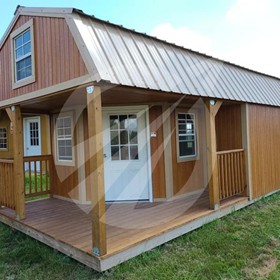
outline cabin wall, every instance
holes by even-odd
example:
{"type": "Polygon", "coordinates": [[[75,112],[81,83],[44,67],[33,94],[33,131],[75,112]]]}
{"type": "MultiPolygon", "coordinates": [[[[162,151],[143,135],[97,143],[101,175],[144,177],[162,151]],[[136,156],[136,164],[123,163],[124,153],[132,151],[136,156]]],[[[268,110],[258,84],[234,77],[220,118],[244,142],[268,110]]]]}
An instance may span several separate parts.
{"type": "Polygon", "coordinates": [[[250,157],[251,175],[251,189],[253,198],[259,197],[274,191],[280,188],[280,147],[279,143],[280,135],[280,108],[256,105],[248,105],[248,114],[249,136],[250,157]]]}
{"type": "Polygon", "coordinates": [[[224,151],[238,149],[242,149],[242,134],[241,111],[241,105],[227,105],[225,106],[221,106],[216,116],[216,131],[217,151],[224,151]]]}
{"type": "Polygon", "coordinates": [[[196,160],[192,160],[183,162],[178,162],[177,158],[176,129],[176,114],[174,111],[171,115],[171,127],[172,135],[171,139],[172,145],[172,152],[173,174],[173,192],[174,196],[193,192],[201,190],[205,187],[205,173],[205,160],[204,158],[205,154],[204,150],[205,144],[204,128],[205,128],[204,114],[202,109],[197,110],[197,115],[198,143],[198,157],[196,160]]]}
{"type": "Polygon", "coordinates": [[[50,143],[50,126],[49,115],[42,115],[40,116],[41,130],[41,135],[42,151],[42,155],[46,155],[51,154],[50,143]]]}
{"type": "MultiPolygon", "coordinates": [[[[10,120],[7,114],[2,112],[0,118],[0,127],[6,127],[7,129],[7,137],[8,149],[6,150],[0,150],[0,158],[13,158],[13,138],[10,125],[10,120]]],[[[50,139],[49,120],[49,116],[47,115],[41,115],[40,117],[41,131],[41,149],[42,155],[45,155],[50,154],[50,139]]],[[[26,115],[23,115],[22,118],[27,117],[26,115]]]]}
{"type": "Polygon", "coordinates": [[[64,82],[68,81],[81,76],[88,74],[88,72],[77,47],[71,34],[67,24],[64,19],[45,17],[20,16],[12,31],[14,31],[32,18],[34,19],[35,68],[35,77],[36,81],[33,83],[14,90],[12,88],[12,73],[11,50],[11,42],[9,36],[0,51],[0,101],[19,96],[64,82]]]}
{"type": "MultiPolygon", "coordinates": [[[[54,185],[52,189],[52,194],[70,199],[79,200],[79,178],[78,171],[79,171],[78,167],[77,142],[77,125],[76,127],[77,122],[74,121],[73,140],[74,152],[73,157],[74,155],[74,163],[70,165],[56,162],[56,151],[55,128],[55,118],[56,114],[51,116],[51,133],[52,153],[54,160],[54,173],[55,177],[54,180],[54,185]]],[[[75,112],[70,110],[72,112],[73,120],[75,120],[76,116],[75,112]]]]}
{"type": "Polygon", "coordinates": [[[0,158],[13,158],[13,141],[10,128],[10,120],[8,116],[4,111],[0,111],[0,128],[6,128],[7,130],[7,146],[8,146],[6,150],[1,150],[0,148],[0,158]]]}
{"type": "MultiPolygon", "coordinates": [[[[151,138],[151,155],[152,175],[153,197],[154,199],[166,197],[165,184],[165,178],[164,155],[163,138],[162,115],[162,106],[151,106],[149,111],[150,131],[153,131],[157,133],[157,137],[151,138]]],[[[84,122],[85,156],[86,162],[85,166],[86,186],[86,197],[87,201],[91,201],[91,187],[89,177],[90,173],[89,162],[87,162],[88,158],[88,154],[89,149],[87,139],[88,141],[88,124],[87,111],[85,110],[83,114],[84,122]]]]}
{"type": "Polygon", "coordinates": [[[158,198],[166,198],[165,167],[164,156],[163,129],[162,110],[162,106],[151,106],[149,111],[150,129],[151,132],[156,132],[156,137],[150,137],[151,147],[151,156],[152,178],[153,194],[153,198],[157,199],[158,198]]]}

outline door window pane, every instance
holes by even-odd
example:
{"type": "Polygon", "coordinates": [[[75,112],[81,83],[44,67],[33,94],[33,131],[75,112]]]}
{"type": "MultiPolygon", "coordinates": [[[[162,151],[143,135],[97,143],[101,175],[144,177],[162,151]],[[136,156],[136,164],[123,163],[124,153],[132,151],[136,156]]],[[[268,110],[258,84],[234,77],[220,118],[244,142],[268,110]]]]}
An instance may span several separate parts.
{"type": "Polygon", "coordinates": [[[41,145],[39,143],[39,129],[38,122],[30,122],[29,125],[29,129],[30,145],[33,146],[37,146],[41,145]]]}
{"type": "Polygon", "coordinates": [[[110,115],[110,133],[111,155],[111,160],[138,160],[138,130],[137,115],[133,114],[127,115],[122,114],[120,115],[110,115]]]}

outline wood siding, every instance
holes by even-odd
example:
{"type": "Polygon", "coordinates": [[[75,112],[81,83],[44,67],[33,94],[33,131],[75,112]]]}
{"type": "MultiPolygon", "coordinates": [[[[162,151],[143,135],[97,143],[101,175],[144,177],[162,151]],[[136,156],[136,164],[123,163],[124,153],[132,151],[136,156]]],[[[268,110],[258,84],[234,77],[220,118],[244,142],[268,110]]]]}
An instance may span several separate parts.
{"type": "Polygon", "coordinates": [[[241,105],[229,105],[225,106],[221,106],[216,116],[216,131],[217,147],[217,151],[224,151],[238,149],[242,149],[242,136],[241,113],[241,105]]]}
{"type": "Polygon", "coordinates": [[[10,129],[10,123],[11,123],[9,118],[5,111],[0,111],[0,128],[6,128],[7,130],[7,146],[8,146],[6,150],[1,150],[0,148],[0,158],[13,158],[13,141],[10,129]]]}
{"type": "Polygon", "coordinates": [[[203,146],[205,145],[204,132],[205,123],[204,120],[204,115],[201,109],[197,113],[198,144],[198,151],[199,155],[197,160],[191,160],[183,162],[178,162],[177,157],[177,150],[176,135],[177,131],[176,126],[176,114],[175,112],[171,114],[171,123],[172,139],[171,137],[172,145],[172,151],[173,173],[173,190],[174,196],[192,192],[199,190],[205,187],[204,180],[204,171],[205,171],[203,146]]]}
{"type": "Polygon", "coordinates": [[[163,136],[162,110],[162,106],[152,106],[149,111],[150,127],[150,131],[157,133],[156,137],[151,137],[150,142],[151,140],[151,153],[152,175],[153,198],[166,198],[165,177],[164,151],[163,136]]]}
{"type": "Polygon", "coordinates": [[[275,107],[262,106],[256,105],[248,105],[249,127],[250,162],[251,168],[251,186],[253,198],[256,198],[276,190],[280,188],[280,147],[279,143],[280,135],[280,109],[275,107]]]}
{"type": "Polygon", "coordinates": [[[64,19],[58,18],[41,17],[21,16],[16,23],[12,31],[14,31],[32,18],[34,19],[34,33],[35,55],[35,76],[36,80],[34,83],[12,90],[12,74],[11,51],[11,45],[10,38],[8,38],[0,51],[0,82],[1,86],[0,91],[0,101],[23,95],[27,93],[42,89],[88,74],[88,72],[77,47],[66,23],[64,19]]]}
{"type": "MultiPolygon", "coordinates": [[[[77,158],[76,143],[77,145],[76,136],[76,128],[74,128],[73,138],[74,152],[74,165],[70,166],[56,163],[56,153],[55,149],[56,141],[54,133],[55,128],[54,121],[54,117],[52,117],[51,128],[52,149],[52,153],[54,161],[54,169],[53,173],[54,179],[53,178],[54,185],[51,189],[53,195],[56,195],[77,200],[79,199],[79,188],[78,175],[77,162],[77,158]]],[[[75,119],[75,116],[72,117],[75,119]]]]}

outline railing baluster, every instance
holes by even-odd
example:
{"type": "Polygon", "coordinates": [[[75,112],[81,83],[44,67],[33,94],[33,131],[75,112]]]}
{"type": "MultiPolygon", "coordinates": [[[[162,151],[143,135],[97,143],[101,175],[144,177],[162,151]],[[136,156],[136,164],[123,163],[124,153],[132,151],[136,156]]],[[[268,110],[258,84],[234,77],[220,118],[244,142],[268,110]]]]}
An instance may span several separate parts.
{"type": "Polygon", "coordinates": [[[14,178],[13,174],[14,168],[13,164],[14,164],[13,160],[7,159],[0,159],[0,206],[5,206],[14,210],[15,210],[15,199],[14,182],[14,178]]]}
{"type": "Polygon", "coordinates": [[[51,170],[49,170],[53,167],[51,166],[52,156],[50,155],[45,155],[41,156],[32,156],[24,157],[24,164],[28,163],[29,167],[28,176],[29,174],[29,192],[27,192],[27,188],[28,186],[26,183],[25,188],[26,197],[33,197],[46,194],[50,194],[50,190],[51,188],[50,184],[51,182],[50,178],[51,170]]]}
{"type": "Polygon", "coordinates": [[[32,162],[28,161],[28,168],[29,182],[29,190],[28,194],[31,194],[32,188],[32,183],[31,174],[32,176],[31,171],[31,163],[32,162]]]}
{"type": "Polygon", "coordinates": [[[219,178],[220,196],[221,199],[225,199],[238,194],[242,194],[245,190],[246,186],[245,171],[245,154],[244,150],[234,150],[218,152],[217,153],[218,173],[219,178]]]}
{"type": "Polygon", "coordinates": [[[42,172],[43,166],[42,165],[42,161],[40,160],[41,161],[37,161],[39,162],[40,170],[40,190],[41,192],[45,190],[43,190],[43,186],[42,181],[43,183],[42,178],[42,172]]]}

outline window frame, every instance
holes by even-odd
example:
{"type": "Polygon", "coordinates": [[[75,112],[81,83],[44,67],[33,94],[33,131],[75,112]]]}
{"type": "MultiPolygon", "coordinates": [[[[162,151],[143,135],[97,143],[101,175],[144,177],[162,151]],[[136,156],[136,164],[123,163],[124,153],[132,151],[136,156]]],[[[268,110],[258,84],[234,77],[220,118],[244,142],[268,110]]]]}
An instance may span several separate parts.
{"type": "Polygon", "coordinates": [[[176,137],[177,157],[177,162],[181,162],[194,161],[199,159],[199,152],[198,133],[198,115],[196,110],[190,110],[178,109],[180,110],[176,110],[175,114],[176,122],[176,137]],[[189,114],[194,116],[194,133],[195,151],[195,155],[180,156],[179,139],[179,121],[178,123],[179,117],[178,119],[179,114],[189,114]]]}
{"type": "Polygon", "coordinates": [[[66,112],[68,113],[63,113],[54,115],[53,123],[54,139],[54,145],[55,157],[55,161],[56,165],[69,166],[75,166],[75,147],[74,149],[75,142],[75,138],[74,125],[73,120],[74,122],[73,112],[66,112]],[[58,144],[59,138],[58,140],[57,129],[56,123],[57,125],[57,120],[61,118],[70,118],[71,124],[71,131],[72,151],[72,159],[70,160],[65,160],[59,159],[58,144]]]}
{"type": "Polygon", "coordinates": [[[36,81],[35,74],[35,62],[34,41],[34,23],[33,19],[32,19],[27,22],[11,33],[10,37],[11,53],[12,74],[12,89],[16,89],[23,86],[33,83],[36,81]],[[15,39],[22,34],[28,30],[29,29],[30,31],[31,55],[31,62],[32,72],[31,76],[25,78],[20,80],[17,80],[16,69],[16,62],[17,62],[15,58],[15,39]]]}
{"type": "MultiPolygon", "coordinates": [[[[0,129],[5,129],[6,131],[6,148],[1,148],[0,146],[0,151],[8,151],[8,128],[3,126],[1,126],[0,129]]],[[[1,137],[0,139],[2,139],[1,137]]]]}

